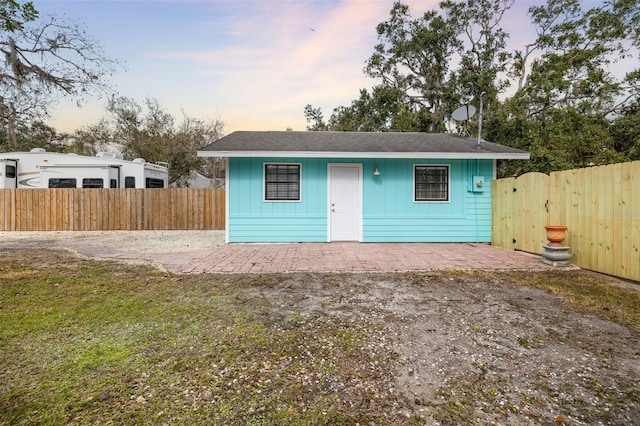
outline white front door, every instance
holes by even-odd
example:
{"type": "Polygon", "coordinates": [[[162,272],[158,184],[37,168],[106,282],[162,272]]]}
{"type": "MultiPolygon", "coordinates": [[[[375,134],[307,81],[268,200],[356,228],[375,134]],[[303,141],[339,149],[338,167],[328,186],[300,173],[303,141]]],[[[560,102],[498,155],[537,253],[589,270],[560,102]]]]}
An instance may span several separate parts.
{"type": "Polygon", "coordinates": [[[345,164],[329,164],[329,241],[360,241],[361,237],[361,219],[362,215],[361,208],[361,165],[345,164]]]}

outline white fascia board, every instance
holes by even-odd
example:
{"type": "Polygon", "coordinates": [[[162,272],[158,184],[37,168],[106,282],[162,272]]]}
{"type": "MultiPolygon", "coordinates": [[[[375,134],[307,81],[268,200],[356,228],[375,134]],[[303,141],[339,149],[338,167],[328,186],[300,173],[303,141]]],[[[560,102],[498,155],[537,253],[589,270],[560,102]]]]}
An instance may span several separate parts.
{"type": "Polygon", "coordinates": [[[530,153],[526,152],[520,153],[504,153],[476,152],[471,153],[451,152],[331,152],[309,151],[197,151],[197,157],[221,157],[230,158],[234,157],[253,158],[271,158],[275,157],[284,158],[386,158],[401,158],[405,159],[410,158],[437,159],[521,159],[526,160],[530,159],[530,153]]]}

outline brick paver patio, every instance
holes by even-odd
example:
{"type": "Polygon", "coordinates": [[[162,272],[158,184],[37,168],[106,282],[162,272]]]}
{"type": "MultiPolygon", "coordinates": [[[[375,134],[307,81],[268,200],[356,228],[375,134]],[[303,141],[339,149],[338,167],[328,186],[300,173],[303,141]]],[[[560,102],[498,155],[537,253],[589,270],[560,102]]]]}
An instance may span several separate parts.
{"type": "Polygon", "coordinates": [[[541,262],[540,256],[498,248],[485,244],[451,243],[349,243],[244,244],[231,244],[206,250],[155,254],[124,252],[97,246],[74,245],[74,249],[83,254],[95,257],[146,261],[155,263],[174,273],[249,273],[282,272],[373,272],[460,269],[464,270],[475,269],[497,270],[506,269],[524,269],[535,270],[552,268],[541,262]]]}

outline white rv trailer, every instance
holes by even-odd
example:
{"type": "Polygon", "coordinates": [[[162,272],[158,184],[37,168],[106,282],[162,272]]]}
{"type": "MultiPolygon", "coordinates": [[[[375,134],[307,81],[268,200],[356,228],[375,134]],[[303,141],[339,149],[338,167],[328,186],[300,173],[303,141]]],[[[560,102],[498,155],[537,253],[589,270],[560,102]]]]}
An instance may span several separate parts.
{"type": "Polygon", "coordinates": [[[7,188],[168,188],[168,168],[163,165],[146,162],[142,159],[136,159],[132,161],[124,160],[120,153],[99,153],[94,157],[48,152],[41,148],[35,148],[29,152],[0,153],[0,189],[7,188]]]}

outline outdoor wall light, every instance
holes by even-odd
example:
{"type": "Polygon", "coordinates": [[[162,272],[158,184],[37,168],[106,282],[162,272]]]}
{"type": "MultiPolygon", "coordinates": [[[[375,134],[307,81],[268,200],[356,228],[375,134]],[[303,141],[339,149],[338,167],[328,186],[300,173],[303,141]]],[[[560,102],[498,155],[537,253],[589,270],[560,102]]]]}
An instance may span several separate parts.
{"type": "Polygon", "coordinates": [[[373,175],[375,176],[379,176],[381,174],[379,170],[379,168],[377,164],[374,164],[373,167],[373,175]]]}

